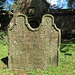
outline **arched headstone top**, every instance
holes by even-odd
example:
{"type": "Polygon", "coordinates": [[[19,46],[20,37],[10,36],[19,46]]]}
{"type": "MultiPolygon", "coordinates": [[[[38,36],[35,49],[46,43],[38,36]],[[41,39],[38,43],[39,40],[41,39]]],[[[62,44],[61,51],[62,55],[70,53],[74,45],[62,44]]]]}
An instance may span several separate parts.
{"type": "Polygon", "coordinates": [[[51,25],[58,31],[60,31],[59,27],[58,29],[55,23],[54,22],[54,17],[50,14],[46,14],[44,15],[43,15],[42,19],[42,23],[46,21],[47,19],[47,21],[51,22],[51,25]],[[46,17],[46,20],[45,19],[46,17]],[[50,19],[52,20],[49,20],[50,19]]]}
{"type": "Polygon", "coordinates": [[[36,27],[35,29],[37,23],[34,23],[35,21],[36,20],[32,21],[28,22],[28,20],[27,16],[22,14],[18,14],[15,18],[16,22],[15,20],[15,26],[14,24],[12,29],[11,31],[9,27],[8,31],[9,45],[8,44],[9,48],[8,46],[9,52],[9,57],[8,55],[9,61],[8,60],[9,64],[9,68],[15,68],[19,69],[32,70],[45,67],[45,68],[55,65],[59,65],[60,61],[59,60],[60,42],[60,38],[61,38],[60,34],[60,30],[57,29],[54,23],[54,19],[52,15],[47,14],[43,16],[40,24],[41,24],[39,28],[38,26],[38,30],[36,27]],[[31,22],[31,26],[29,23],[31,22]],[[35,24],[35,27],[34,26],[35,24]]]}

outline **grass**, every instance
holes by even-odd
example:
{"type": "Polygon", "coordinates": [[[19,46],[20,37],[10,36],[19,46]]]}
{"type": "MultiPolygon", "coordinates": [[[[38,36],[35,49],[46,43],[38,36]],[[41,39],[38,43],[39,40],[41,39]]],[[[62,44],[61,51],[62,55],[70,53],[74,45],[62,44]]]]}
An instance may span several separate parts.
{"type": "Polygon", "coordinates": [[[38,68],[38,70],[30,71],[27,72],[23,70],[13,70],[15,69],[11,70],[7,67],[7,61],[8,63],[7,59],[5,62],[4,59],[6,59],[8,56],[8,45],[6,44],[2,44],[4,43],[0,44],[0,75],[75,75],[75,38],[71,39],[66,41],[64,41],[61,43],[60,58],[60,66],[49,67],[43,70],[39,70],[38,68]]]}

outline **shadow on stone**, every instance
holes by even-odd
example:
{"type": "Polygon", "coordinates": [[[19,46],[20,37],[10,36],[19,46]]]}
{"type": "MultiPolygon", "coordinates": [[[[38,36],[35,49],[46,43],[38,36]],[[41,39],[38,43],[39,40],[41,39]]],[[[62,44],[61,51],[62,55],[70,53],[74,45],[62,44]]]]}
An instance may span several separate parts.
{"type": "Polygon", "coordinates": [[[65,55],[73,56],[72,55],[72,54],[66,53],[65,55]]]}
{"type": "Polygon", "coordinates": [[[61,52],[63,48],[67,46],[68,45],[63,45],[60,50],[61,52]]]}
{"type": "Polygon", "coordinates": [[[3,63],[7,65],[8,67],[8,57],[3,58],[1,59],[3,63]]]}

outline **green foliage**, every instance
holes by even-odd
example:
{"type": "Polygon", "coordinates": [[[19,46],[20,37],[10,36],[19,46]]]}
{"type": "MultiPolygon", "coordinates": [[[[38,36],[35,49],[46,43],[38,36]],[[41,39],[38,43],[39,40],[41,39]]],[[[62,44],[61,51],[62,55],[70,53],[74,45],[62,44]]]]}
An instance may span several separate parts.
{"type": "Polygon", "coordinates": [[[0,5],[4,5],[2,4],[7,0],[0,0],[0,5]]]}
{"type": "Polygon", "coordinates": [[[4,42],[4,37],[9,37],[7,35],[7,31],[6,33],[4,32],[0,32],[0,44],[1,44],[5,45],[9,43],[5,41],[4,42]]]}
{"type": "Polygon", "coordinates": [[[0,75],[17,75],[17,72],[16,71],[13,71],[9,69],[8,68],[7,64],[5,64],[5,62],[7,63],[7,61],[5,61],[7,56],[8,56],[8,45],[7,44],[5,45],[2,44],[0,45],[0,75]],[[3,61],[4,60],[4,61],[3,61]],[[5,61],[5,62],[4,61],[5,61]]]}
{"type": "Polygon", "coordinates": [[[13,10],[7,10],[7,12],[9,16],[9,18],[12,18],[11,14],[13,14],[12,11],[13,10]]]}
{"type": "Polygon", "coordinates": [[[67,0],[68,2],[68,8],[75,8],[75,0],[67,0]]]}
{"type": "Polygon", "coordinates": [[[11,6],[12,5],[7,3],[7,7],[5,6],[2,8],[6,9],[7,14],[8,12],[9,18],[12,18],[11,14],[12,15],[13,14],[12,10],[14,9],[10,8],[14,6],[13,5],[11,6]],[[9,10],[8,11],[8,9],[9,9],[9,10]]]}

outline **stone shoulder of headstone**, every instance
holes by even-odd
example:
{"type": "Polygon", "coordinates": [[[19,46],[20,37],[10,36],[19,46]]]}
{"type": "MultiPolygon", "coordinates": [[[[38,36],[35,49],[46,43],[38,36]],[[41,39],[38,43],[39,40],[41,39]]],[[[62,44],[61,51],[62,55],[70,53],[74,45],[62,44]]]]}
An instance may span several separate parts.
{"type": "Polygon", "coordinates": [[[43,19],[46,17],[48,17],[52,19],[52,24],[57,31],[60,31],[59,27],[58,29],[55,23],[54,22],[54,17],[50,14],[46,14],[42,17],[42,21],[43,23],[43,19]]]}
{"type": "Polygon", "coordinates": [[[37,31],[39,28],[40,30],[40,28],[42,24],[40,23],[39,27],[34,29],[35,28],[32,28],[28,22],[28,19],[26,15],[22,14],[17,14],[15,18],[15,22],[14,25],[11,21],[10,24],[10,28],[8,29],[12,30],[15,26],[16,24],[17,26],[17,18],[20,17],[24,17],[25,21],[24,22],[28,29],[32,31],[37,31]]]}
{"type": "Polygon", "coordinates": [[[58,28],[57,27],[55,23],[54,22],[54,17],[50,14],[45,14],[42,18],[42,22],[43,24],[43,19],[46,17],[50,17],[52,20],[52,25],[59,33],[59,47],[60,45],[61,39],[60,35],[61,37],[61,30],[58,28]]]}
{"type": "MultiPolygon", "coordinates": [[[[9,26],[8,30],[11,30],[17,25],[16,22],[17,17],[22,16],[22,17],[26,17],[26,15],[18,13],[19,14],[17,14],[14,16],[9,24],[9,26]]],[[[27,20],[27,18],[25,19],[27,20]]],[[[27,22],[28,21],[26,21],[26,22],[27,22]]]]}

